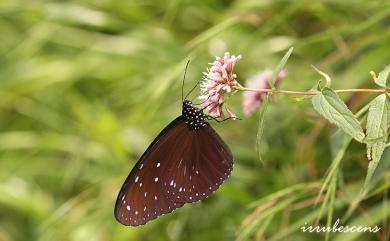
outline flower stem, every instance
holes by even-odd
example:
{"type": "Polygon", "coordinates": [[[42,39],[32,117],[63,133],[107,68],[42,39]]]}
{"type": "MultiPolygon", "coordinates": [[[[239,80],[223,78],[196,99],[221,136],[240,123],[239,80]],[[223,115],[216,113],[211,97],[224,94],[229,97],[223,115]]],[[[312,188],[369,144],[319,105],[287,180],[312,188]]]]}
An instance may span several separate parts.
{"type": "MultiPolygon", "coordinates": [[[[265,93],[285,94],[290,95],[296,95],[311,96],[316,95],[322,93],[318,91],[292,91],[288,90],[268,89],[261,89],[249,88],[241,86],[234,86],[233,88],[237,90],[244,91],[251,91],[265,93]]],[[[333,90],[337,93],[387,93],[386,89],[341,89],[339,90],[333,90]]]]}

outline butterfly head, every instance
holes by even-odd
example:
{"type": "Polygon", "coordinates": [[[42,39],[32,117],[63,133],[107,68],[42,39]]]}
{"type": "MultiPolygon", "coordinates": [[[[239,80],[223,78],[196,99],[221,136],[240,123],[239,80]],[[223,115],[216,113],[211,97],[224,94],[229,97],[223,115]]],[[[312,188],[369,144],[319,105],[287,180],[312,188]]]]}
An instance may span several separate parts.
{"type": "Polygon", "coordinates": [[[205,126],[206,126],[206,118],[204,114],[203,115],[203,110],[198,108],[194,106],[192,102],[188,100],[184,100],[183,102],[182,115],[184,117],[185,121],[189,126],[192,129],[197,130],[205,126]]]}

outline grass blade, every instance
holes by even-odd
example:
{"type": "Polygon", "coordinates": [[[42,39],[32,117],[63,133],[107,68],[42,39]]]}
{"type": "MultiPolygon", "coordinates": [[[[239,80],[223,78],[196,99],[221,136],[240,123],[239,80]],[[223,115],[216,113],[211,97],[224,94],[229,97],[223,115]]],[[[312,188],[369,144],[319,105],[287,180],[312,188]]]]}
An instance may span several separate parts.
{"type": "Polygon", "coordinates": [[[279,63],[275,70],[273,72],[270,80],[269,83],[273,90],[274,88],[275,90],[275,83],[279,74],[283,69],[287,62],[293,50],[293,47],[291,47],[287,52],[279,63]]]}
{"type": "Polygon", "coordinates": [[[266,121],[265,117],[269,102],[269,96],[267,95],[260,108],[259,118],[258,129],[256,139],[256,151],[258,155],[258,157],[261,162],[263,161],[261,151],[260,144],[261,146],[262,138],[264,133],[265,119],[266,121]]]}

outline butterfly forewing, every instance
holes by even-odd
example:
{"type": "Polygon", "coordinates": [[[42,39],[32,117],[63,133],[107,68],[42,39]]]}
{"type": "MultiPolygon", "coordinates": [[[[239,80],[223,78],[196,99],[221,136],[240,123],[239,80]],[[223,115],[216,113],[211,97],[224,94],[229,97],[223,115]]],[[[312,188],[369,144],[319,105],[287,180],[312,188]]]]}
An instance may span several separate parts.
{"type": "Polygon", "coordinates": [[[118,221],[123,224],[132,226],[141,225],[163,214],[168,213],[179,207],[183,206],[184,203],[173,200],[166,195],[166,191],[162,183],[165,178],[164,175],[169,166],[172,156],[175,152],[170,151],[180,146],[180,140],[186,133],[184,129],[186,125],[180,116],[160,133],[137,163],[126,179],[119,193],[116,203],[115,212],[115,216],[118,221]]]}
{"type": "Polygon", "coordinates": [[[173,200],[177,202],[194,202],[208,197],[212,192],[216,190],[231,173],[233,165],[233,157],[229,148],[212,128],[209,124],[198,130],[189,130],[186,139],[189,143],[183,143],[183,154],[177,160],[175,164],[168,169],[167,181],[164,182],[169,193],[173,200]],[[188,146],[192,147],[187,149],[188,146]]]}

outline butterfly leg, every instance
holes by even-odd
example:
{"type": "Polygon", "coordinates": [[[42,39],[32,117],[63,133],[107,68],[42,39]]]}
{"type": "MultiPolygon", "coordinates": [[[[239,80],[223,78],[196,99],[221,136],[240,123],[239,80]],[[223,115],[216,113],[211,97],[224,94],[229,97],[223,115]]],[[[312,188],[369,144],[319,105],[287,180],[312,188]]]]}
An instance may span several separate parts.
{"type": "Polygon", "coordinates": [[[229,117],[222,120],[218,120],[218,119],[209,115],[206,115],[206,118],[209,120],[214,120],[218,122],[219,123],[223,122],[227,120],[232,119],[242,120],[241,118],[237,117],[229,117]]]}

